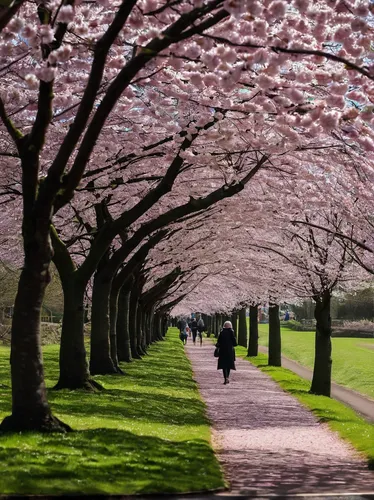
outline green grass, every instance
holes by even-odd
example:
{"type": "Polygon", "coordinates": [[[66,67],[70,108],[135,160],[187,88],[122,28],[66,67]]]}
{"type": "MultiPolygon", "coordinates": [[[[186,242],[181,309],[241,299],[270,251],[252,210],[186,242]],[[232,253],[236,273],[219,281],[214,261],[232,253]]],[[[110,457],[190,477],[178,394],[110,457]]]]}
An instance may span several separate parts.
{"type": "MultiPolygon", "coordinates": [[[[332,377],[334,381],[368,396],[374,399],[374,339],[358,338],[332,338],[332,377]]],[[[291,330],[287,328],[282,328],[282,354],[290,359],[296,361],[302,365],[312,369],[314,361],[314,344],[315,332],[299,332],[291,330]]],[[[259,324],[259,345],[268,346],[268,324],[259,324]]]]}
{"type": "Polygon", "coordinates": [[[294,396],[315,414],[320,421],[328,424],[330,428],[338,433],[341,437],[349,442],[360,452],[366,457],[370,468],[374,468],[374,425],[368,423],[351,409],[333,399],[323,396],[318,396],[307,393],[310,387],[310,382],[306,381],[287,369],[267,366],[268,357],[264,354],[260,354],[256,357],[246,358],[247,350],[241,346],[236,348],[237,355],[247,359],[254,365],[266,373],[280,385],[285,390],[294,396]]]}
{"type": "MultiPolygon", "coordinates": [[[[106,390],[100,393],[91,394],[80,391],[49,391],[48,397],[55,414],[74,428],[75,432],[64,435],[44,435],[33,433],[0,436],[0,494],[121,494],[198,491],[222,487],[224,482],[218,462],[210,445],[210,429],[203,405],[192,377],[190,364],[185,355],[176,329],[170,329],[165,342],[152,345],[144,359],[122,366],[127,376],[104,376],[96,377],[104,386],[106,390]]],[[[9,348],[0,347],[0,419],[9,414],[11,403],[9,375],[9,348]]],[[[44,351],[47,386],[51,387],[58,379],[58,346],[46,346],[44,351]]]]}

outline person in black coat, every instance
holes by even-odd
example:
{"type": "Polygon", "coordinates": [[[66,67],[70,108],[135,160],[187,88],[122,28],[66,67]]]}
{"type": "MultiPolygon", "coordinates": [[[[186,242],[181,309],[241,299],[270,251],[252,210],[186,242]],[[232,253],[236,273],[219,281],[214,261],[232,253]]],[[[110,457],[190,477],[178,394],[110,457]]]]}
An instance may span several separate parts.
{"type": "Polygon", "coordinates": [[[235,363],[235,351],[234,347],[238,344],[237,343],[231,321],[226,321],[218,337],[216,345],[219,349],[219,353],[217,369],[223,369],[224,383],[228,385],[229,381],[230,369],[236,370],[235,363]]]}
{"type": "Polygon", "coordinates": [[[196,339],[198,331],[198,323],[196,319],[197,318],[193,318],[190,325],[189,324],[192,333],[193,343],[194,344],[196,343],[196,339]]]}

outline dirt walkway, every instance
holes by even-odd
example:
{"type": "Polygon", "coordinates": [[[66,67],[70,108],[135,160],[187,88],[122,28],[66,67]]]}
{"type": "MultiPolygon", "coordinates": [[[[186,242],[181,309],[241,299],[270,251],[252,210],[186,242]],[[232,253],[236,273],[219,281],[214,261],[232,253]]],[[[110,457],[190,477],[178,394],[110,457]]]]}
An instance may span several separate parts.
{"type": "Polygon", "coordinates": [[[314,416],[291,396],[282,391],[277,384],[266,375],[243,359],[237,359],[237,371],[232,373],[229,385],[223,385],[222,371],[216,371],[216,360],[213,356],[214,346],[207,342],[201,347],[190,344],[186,348],[203,398],[207,405],[208,414],[213,424],[214,443],[233,493],[262,496],[275,495],[338,493],[365,493],[374,492],[374,471],[369,471],[365,463],[355,452],[324,425],[317,422],[314,416]]]}

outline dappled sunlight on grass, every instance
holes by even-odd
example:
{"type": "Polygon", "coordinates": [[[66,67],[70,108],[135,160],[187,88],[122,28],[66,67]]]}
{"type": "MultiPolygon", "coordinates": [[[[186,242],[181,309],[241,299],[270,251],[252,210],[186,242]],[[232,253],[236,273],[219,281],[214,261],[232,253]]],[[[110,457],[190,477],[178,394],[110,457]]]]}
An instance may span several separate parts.
{"type": "Polygon", "coordinates": [[[374,467],[374,425],[368,423],[350,408],[335,400],[324,396],[317,396],[309,393],[310,386],[310,382],[301,378],[289,370],[283,368],[267,366],[267,355],[261,354],[256,357],[246,358],[246,349],[238,346],[237,354],[246,359],[266,373],[278,383],[285,390],[293,395],[306,406],[314,412],[319,421],[327,423],[331,429],[339,433],[341,437],[350,442],[356,449],[367,457],[370,467],[374,467]]]}
{"type": "MultiPolygon", "coordinates": [[[[105,391],[92,394],[81,391],[49,391],[48,398],[55,414],[74,428],[75,432],[65,435],[42,435],[33,433],[0,436],[0,492],[25,494],[88,493],[126,494],[160,492],[178,492],[204,490],[223,486],[223,480],[219,465],[210,446],[210,430],[204,407],[193,380],[189,362],[186,358],[176,329],[170,330],[166,340],[153,345],[144,359],[121,365],[126,376],[99,376],[95,378],[105,386],[105,391]]],[[[0,417],[10,413],[11,399],[9,376],[9,349],[0,347],[0,384],[9,386],[2,389],[0,399],[0,417]]],[[[52,387],[58,379],[58,346],[46,346],[44,350],[45,367],[47,386],[52,387]]]]}

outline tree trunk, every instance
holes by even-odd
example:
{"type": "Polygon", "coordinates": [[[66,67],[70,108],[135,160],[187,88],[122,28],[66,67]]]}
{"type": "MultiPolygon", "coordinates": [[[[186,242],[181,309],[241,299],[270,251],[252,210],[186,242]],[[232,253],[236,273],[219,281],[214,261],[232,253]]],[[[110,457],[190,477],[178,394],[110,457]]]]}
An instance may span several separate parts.
{"type": "Polygon", "coordinates": [[[250,328],[249,337],[248,352],[247,356],[258,356],[258,305],[250,306],[250,328]]]}
{"type": "Polygon", "coordinates": [[[216,323],[215,334],[216,338],[217,338],[221,330],[221,316],[220,314],[216,314],[216,318],[215,325],[216,323]]]}
{"type": "Polygon", "coordinates": [[[62,326],[60,353],[60,377],[55,389],[85,389],[92,390],[102,387],[97,383],[91,379],[88,369],[84,339],[84,298],[85,284],[80,283],[74,276],[67,277],[60,273],[64,295],[64,310],[62,326]]]}
{"type": "Polygon", "coordinates": [[[130,333],[130,342],[131,354],[132,358],[137,359],[141,359],[140,355],[137,348],[137,313],[138,301],[137,294],[132,290],[130,297],[129,325],[130,333]]]}
{"type": "Polygon", "coordinates": [[[158,311],[155,315],[154,323],[155,325],[155,339],[156,341],[163,340],[162,327],[162,317],[160,313],[158,311]]]}
{"type": "Polygon", "coordinates": [[[162,327],[162,337],[163,339],[166,335],[168,328],[168,320],[166,315],[165,313],[162,317],[162,323],[161,321],[162,327]]]}
{"type": "Polygon", "coordinates": [[[332,360],[331,355],[332,351],[331,338],[331,318],[330,314],[331,300],[331,292],[327,289],[320,297],[316,298],[315,314],[316,324],[315,349],[315,358],[312,382],[310,392],[314,394],[327,396],[330,397],[331,393],[331,380],[332,360]]]}
{"type": "Polygon", "coordinates": [[[137,321],[136,319],[137,327],[137,349],[139,353],[139,354],[144,355],[146,354],[144,338],[144,317],[141,304],[138,301],[137,312],[137,321]]]}
{"type": "Polygon", "coordinates": [[[46,213],[47,222],[25,218],[23,227],[25,259],[19,282],[14,308],[11,335],[11,352],[12,414],[4,419],[0,427],[1,432],[41,431],[46,432],[58,431],[63,432],[71,429],[66,425],[52,415],[47,399],[45,383],[40,335],[40,322],[41,310],[46,288],[50,280],[49,269],[52,256],[52,250],[49,235],[49,214],[46,213]]]}
{"type": "Polygon", "coordinates": [[[52,225],[51,234],[54,251],[53,261],[57,268],[62,285],[64,297],[64,311],[62,323],[62,327],[60,353],[59,364],[60,362],[60,375],[59,380],[54,389],[82,389],[91,390],[102,389],[102,386],[92,379],[88,370],[84,337],[84,324],[86,313],[84,305],[84,294],[87,284],[87,279],[81,277],[72,259],[68,250],[64,244],[59,238],[57,233],[52,225]]]}
{"type": "Polygon", "coordinates": [[[281,335],[279,313],[279,305],[275,304],[269,304],[269,337],[268,360],[268,366],[281,366],[281,335]]]}
{"type": "Polygon", "coordinates": [[[147,347],[153,342],[152,335],[152,326],[153,310],[153,306],[149,308],[144,312],[145,316],[145,333],[146,337],[147,347]]]}
{"type": "Polygon", "coordinates": [[[247,322],[246,315],[246,308],[244,308],[239,311],[239,318],[238,339],[238,345],[242,346],[246,348],[247,348],[248,344],[247,322]]]}
{"type": "Polygon", "coordinates": [[[207,314],[202,314],[203,321],[205,326],[205,332],[208,338],[209,338],[211,334],[210,323],[210,316],[206,315],[207,314]]]}
{"type": "MultiPolygon", "coordinates": [[[[154,331],[155,325],[154,327],[155,321],[154,323],[155,317],[154,313],[154,309],[152,306],[152,308],[149,312],[149,330],[150,340],[152,344],[155,340],[154,331]]],[[[175,323],[177,322],[176,320],[175,323]]]]}
{"type": "Polygon", "coordinates": [[[96,272],[94,279],[92,298],[91,338],[90,353],[90,370],[91,374],[110,374],[117,373],[117,370],[110,355],[109,328],[109,302],[111,286],[111,281],[101,280],[100,273],[96,272]]]}
{"type": "Polygon", "coordinates": [[[119,295],[118,304],[118,313],[116,329],[117,333],[117,352],[119,361],[129,362],[132,360],[131,357],[130,336],[129,333],[129,313],[130,295],[130,291],[126,288],[122,288],[119,295]]]}
{"type": "Polygon", "coordinates": [[[123,372],[119,366],[118,352],[117,339],[117,329],[118,311],[119,291],[116,289],[114,290],[112,285],[110,294],[109,305],[109,325],[110,347],[110,356],[112,360],[117,373],[123,374],[123,372]]]}
{"type": "Polygon", "coordinates": [[[238,340],[238,314],[235,310],[234,313],[233,311],[229,320],[230,321],[231,321],[235,334],[235,335],[238,340]]]}

